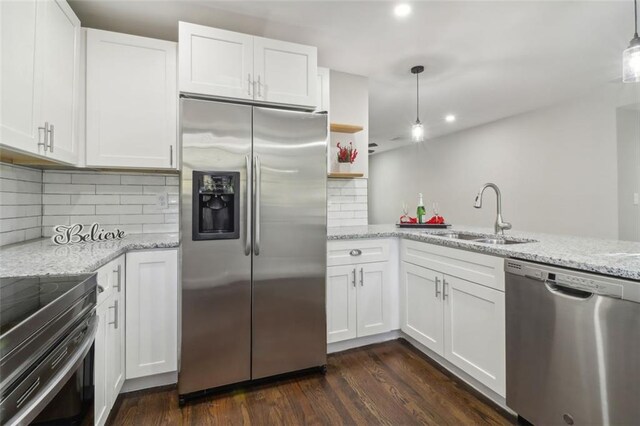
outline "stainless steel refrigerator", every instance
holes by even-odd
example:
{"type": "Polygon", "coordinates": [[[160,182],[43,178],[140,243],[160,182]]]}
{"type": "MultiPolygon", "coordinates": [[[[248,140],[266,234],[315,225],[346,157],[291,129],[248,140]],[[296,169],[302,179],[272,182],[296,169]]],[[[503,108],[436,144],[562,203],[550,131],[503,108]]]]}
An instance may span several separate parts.
{"type": "Polygon", "coordinates": [[[326,157],[327,115],[202,100],[182,98],[181,103],[182,173],[181,182],[181,267],[182,283],[181,362],[178,387],[181,404],[191,393],[295,371],[324,366],[326,362],[325,276],[326,272],[326,157]]]}

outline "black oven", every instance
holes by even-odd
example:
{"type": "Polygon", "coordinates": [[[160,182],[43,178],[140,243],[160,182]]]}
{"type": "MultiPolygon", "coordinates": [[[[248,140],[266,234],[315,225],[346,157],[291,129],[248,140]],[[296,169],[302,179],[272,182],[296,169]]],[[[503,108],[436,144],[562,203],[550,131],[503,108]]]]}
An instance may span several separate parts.
{"type": "Polygon", "coordinates": [[[97,328],[96,305],[96,274],[57,278],[4,278],[0,280],[0,291],[4,292],[0,305],[0,425],[27,424],[50,425],[87,424],[87,417],[93,414],[93,396],[94,340],[97,328]]]}

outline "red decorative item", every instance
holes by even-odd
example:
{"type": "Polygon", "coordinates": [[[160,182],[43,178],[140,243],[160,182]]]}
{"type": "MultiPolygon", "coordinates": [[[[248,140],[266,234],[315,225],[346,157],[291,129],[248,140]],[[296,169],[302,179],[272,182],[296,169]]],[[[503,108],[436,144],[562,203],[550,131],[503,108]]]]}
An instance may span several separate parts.
{"type": "Polygon", "coordinates": [[[417,223],[417,218],[404,215],[400,217],[400,223],[417,223]]]}
{"type": "Polygon", "coordinates": [[[445,222],[445,221],[444,217],[437,215],[435,215],[426,222],[428,224],[444,224],[445,222]]]}
{"type": "Polygon", "coordinates": [[[350,142],[348,147],[342,147],[340,143],[337,143],[338,152],[337,157],[339,163],[348,163],[353,164],[353,163],[357,157],[358,151],[357,149],[353,148],[353,144],[354,143],[350,142]]]}

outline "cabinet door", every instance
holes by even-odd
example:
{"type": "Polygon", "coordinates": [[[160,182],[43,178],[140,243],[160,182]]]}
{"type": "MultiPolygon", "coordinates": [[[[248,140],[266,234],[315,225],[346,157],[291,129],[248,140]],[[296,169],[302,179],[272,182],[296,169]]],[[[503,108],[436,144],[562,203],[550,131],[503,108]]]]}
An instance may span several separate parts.
{"type": "Polygon", "coordinates": [[[177,109],[176,43],[98,30],[88,29],[87,34],[86,112],[86,152],[87,166],[153,168],[177,168],[177,109]]]}
{"type": "Polygon", "coordinates": [[[356,266],[335,266],[327,268],[327,339],[328,343],[336,342],[357,337],[356,292],[356,266]]]}
{"type": "Polygon", "coordinates": [[[401,330],[441,356],[444,350],[443,337],[443,314],[442,291],[442,277],[441,273],[407,263],[402,261],[401,272],[401,330]]]}
{"type": "Polygon", "coordinates": [[[2,60],[1,65],[0,81],[2,94],[0,102],[0,117],[1,139],[2,144],[14,148],[31,153],[38,153],[38,127],[43,125],[36,122],[39,118],[36,106],[39,104],[40,86],[37,81],[35,62],[36,36],[36,21],[37,5],[35,0],[23,1],[0,1],[0,27],[2,60]]]}
{"type": "Polygon", "coordinates": [[[78,157],[77,128],[77,121],[79,110],[78,92],[80,83],[79,74],[80,22],[68,4],[62,0],[38,2],[38,45],[36,49],[36,69],[41,68],[43,73],[42,80],[42,96],[40,116],[40,122],[46,122],[53,127],[49,133],[49,145],[46,155],[53,159],[73,164],[77,162],[78,157]]]}
{"type": "Polygon", "coordinates": [[[253,36],[188,23],[179,22],[179,87],[181,92],[242,99],[253,99],[253,36]]]}
{"type": "Polygon", "coordinates": [[[357,265],[358,280],[357,289],[357,336],[361,337],[390,331],[390,291],[389,264],[384,262],[357,265]]]}
{"type": "Polygon", "coordinates": [[[254,99],[272,103],[290,104],[316,107],[317,102],[316,98],[317,70],[317,51],[315,47],[291,43],[259,37],[254,37],[254,65],[256,89],[254,99]]]}
{"type": "Polygon", "coordinates": [[[108,346],[109,309],[108,309],[111,299],[109,298],[97,306],[96,313],[98,320],[98,327],[94,343],[94,425],[104,425],[108,416],[111,405],[109,401],[109,388],[107,368],[109,351],[108,346]]]}
{"type": "Polygon", "coordinates": [[[487,287],[457,278],[445,275],[444,323],[445,343],[445,358],[500,395],[505,397],[505,310],[504,293],[487,287]]]}
{"type": "Polygon", "coordinates": [[[177,371],[177,296],[177,250],[155,250],[126,253],[126,378],[129,379],[169,372],[177,371]]]}
{"type": "Polygon", "coordinates": [[[109,313],[109,322],[107,332],[108,352],[107,373],[109,388],[109,408],[111,408],[115,402],[125,380],[125,335],[124,331],[125,327],[125,278],[124,261],[125,257],[122,256],[108,264],[108,272],[111,277],[111,288],[112,296],[108,305],[109,313]]]}

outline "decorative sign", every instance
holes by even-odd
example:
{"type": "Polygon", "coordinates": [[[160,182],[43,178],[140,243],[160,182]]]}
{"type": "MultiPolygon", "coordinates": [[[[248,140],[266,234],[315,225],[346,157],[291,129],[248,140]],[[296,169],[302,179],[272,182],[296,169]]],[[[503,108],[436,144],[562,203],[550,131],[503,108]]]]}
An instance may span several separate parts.
{"type": "Polygon", "coordinates": [[[96,242],[122,239],[125,235],[124,231],[117,229],[107,232],[96,223],[93,223],[88,229],[88,231],[83,233],[85,228],[82,224],[64,225],[59,225],[54,227],[54,234],[51,239],[55,245],[62,245],[90,242],[96,242]]]}

